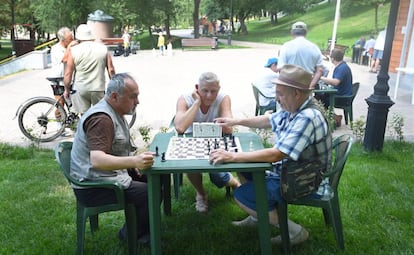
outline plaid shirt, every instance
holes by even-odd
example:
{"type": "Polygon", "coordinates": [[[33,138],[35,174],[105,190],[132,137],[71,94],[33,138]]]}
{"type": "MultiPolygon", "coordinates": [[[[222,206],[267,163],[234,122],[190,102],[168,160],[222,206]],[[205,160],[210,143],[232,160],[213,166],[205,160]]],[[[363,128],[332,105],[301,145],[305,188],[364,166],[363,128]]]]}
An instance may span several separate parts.
{"type": "Polygon", "coordinates": [[[310,96],[300,107],[297,112],[292,114],[282,109],[279,111],[270,115],[269,119],[272,126],[272,130],[275,134],[276,140],[274,147],[287,155],[291,159],[295,161],[302,159],[310,159],[307,157],[313,157],[317,155],[301,155],[310,145],[316,145],[318,153],[317,157],[328,163],[327,160],[330,163],[329,153],[331,148],[329,145],[332,141],[324,142],[320,142],[327,139],[330,134],[329,128],[322,112],[308,105],[315,104],[314,99],[310,96]]]}

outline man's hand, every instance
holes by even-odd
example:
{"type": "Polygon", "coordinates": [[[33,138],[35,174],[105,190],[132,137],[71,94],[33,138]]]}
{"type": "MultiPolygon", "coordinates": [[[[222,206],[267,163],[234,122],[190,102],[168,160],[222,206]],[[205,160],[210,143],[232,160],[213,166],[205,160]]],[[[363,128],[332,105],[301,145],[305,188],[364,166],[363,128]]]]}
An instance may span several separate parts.
{"type": "Polygon", "coordinates": [[[193,93],[192,91],[192,96],[196,103],[197,102],[201,102],[201,98],[199,94],[198,93],[197,89],[194,89],[193,93]]]}
{"type": "Polygon", "coordinates": [[[135,156],[137,160],[136,164],[136,168],[143,170],[151,168],[154,162],[154,153],[152,152],[144,152],[135,156]]]}
{"type": "Polygon", "coordinates": [[[218,150],[213,150],[210,154],[209,160],[210,164],[216,165],[216,164],[232,162],[234,154],[234,153],[226,151],[222,149],[216,149],[218,150]]]}
{"type": "Polygon", "coordinates": [[[233,118],[221,117],[214,119],[214,122],[218,124],[224,128],[230,128],[235,125],[235,122],[233,118]]]}

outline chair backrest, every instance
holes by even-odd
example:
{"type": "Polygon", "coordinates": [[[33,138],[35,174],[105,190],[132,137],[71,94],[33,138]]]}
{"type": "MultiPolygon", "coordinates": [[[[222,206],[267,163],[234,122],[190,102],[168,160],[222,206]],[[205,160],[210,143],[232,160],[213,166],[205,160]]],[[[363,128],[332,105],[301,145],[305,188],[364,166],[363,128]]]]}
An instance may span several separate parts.
{"type": "Polygon", "coordinates": [[[352,89],[352,94],[351,105],[354,99],[355,98],[360,86],[360,83],[358,82],[354,83],[353,82],[352,89]]]}
{"type": "Polygon", "coordinates": [[[339,182],[341,176],[347,159],[349,153],[353,142],[353,139],[351,135],[346,134],[338,137],[334,139],[332,148],[334,157],[335,157],[333,165],[331,171],[325,175],[329,176],[331,189],[332,188],[336,192],[339,182]]]}
{"type": "Polygon", "coordinates": [[[252,84],[253,93],[255,100],[256,105],[255,108],[256,108],[255,111],[255,116],[259,115],[260,108],[259,101],[259,94],[260,92],[258,88],[252,83],[251,86],[252,84]]]}
{"type": "Polygon", "coordinates": [[[76,183],[77,181],[73,178],[71,177],[70,172],[70,167],[71,153],[72,145],[73,143],[69,141],[64,141],[66,142],[60,142],[55,148],[55,157],[58,163],[60,168],[67,180],[71,183],[76,183]]]}

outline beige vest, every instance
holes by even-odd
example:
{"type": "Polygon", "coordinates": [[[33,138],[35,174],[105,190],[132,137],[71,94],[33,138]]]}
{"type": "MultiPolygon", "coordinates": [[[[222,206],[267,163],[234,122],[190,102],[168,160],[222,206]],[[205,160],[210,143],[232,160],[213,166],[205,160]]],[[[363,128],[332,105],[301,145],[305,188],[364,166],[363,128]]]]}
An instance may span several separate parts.
{"type": "Polygon", "coordinates": [[[107,57],[108,51],[105,45],[96,42],[90,41],[84,41],[77,45],[71,48],[71,52],[74,60],[75,70],[76,71],[75,76],[74,85],[76,90],[81,91],[105,91],[105,74],[107,63],[107,57]]]}

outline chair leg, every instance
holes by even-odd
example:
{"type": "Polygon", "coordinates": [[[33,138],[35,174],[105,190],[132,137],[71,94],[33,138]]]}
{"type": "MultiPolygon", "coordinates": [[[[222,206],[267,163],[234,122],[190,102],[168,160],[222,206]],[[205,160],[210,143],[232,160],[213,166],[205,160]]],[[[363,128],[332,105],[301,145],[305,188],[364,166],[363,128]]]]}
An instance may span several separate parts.
{"type": "Polygon", "coordinates": [[[278,218],[280,231],[281,238],[282,242],[281,249],[283,254],[291,254],[291,250],[289,234],[288,227],[288,205],[286,201],[282,201],[284,202],[279,203],[277,207],[278,218]]]}
{"type": "Polygon", "coordinates": [[[182,186],[183,180],[183,174],[179,173],[174,173],[173,175],[173,179],[174,191],[175,199],[178,199],[179,195],[179,191],[181,184],[182,186]]]}
{"type": "Polygon", "coordinates": [[[337,243],[338,247],[342,250],[344,250],[344,243],[343,230],[340,212],[339,205],[338,197],[336,195],[331,201],[329,205],[329,212],[333,229],[337,243]]]}
{"type": "Polygon", "coordinates": [[[86,216],[84,213],[84,208],[78,204],[77,207],[77,255],[82,255],[83,253],[84,244],[86,223],[86,216]]]}
{"type": "Polygon", "coordinates": [[[99,222],[98,224],[99,218],[98,214],[90,216],[89,217],[91,231],[92,233],[96,231],[99,227],[99,222]]]}
{"type": "Polygon", "coordinates": [[[133,204],[127,204],[125,207],[125,216],[127,228],[127,232],[128,238],[127,237],[128,247],[128,251],[130,255],[136,255],[137,253],[137,225],[136,212],[135,208],[133,204]]]}
{"type": "Polygon", "coordinates": [[[343,109],[344,114],[345,124],[348,125],[348,110],[347,112],[346,108],[343,109]]]}

